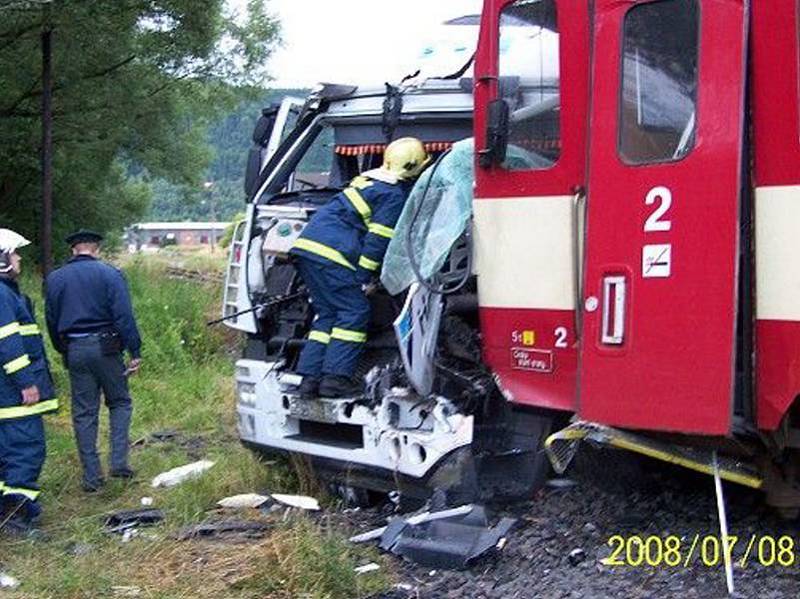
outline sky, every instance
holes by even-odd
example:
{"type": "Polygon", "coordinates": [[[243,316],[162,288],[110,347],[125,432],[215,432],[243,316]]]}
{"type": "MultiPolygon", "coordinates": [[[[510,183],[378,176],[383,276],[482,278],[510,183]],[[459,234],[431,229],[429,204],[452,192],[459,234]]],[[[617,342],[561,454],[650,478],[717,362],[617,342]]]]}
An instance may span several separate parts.
{"type": "MultiPolygon", "coordinates": [[[[280,19],[282,26],[283,47],[277,50],[269,62],[269,71],[274,78],[273,87],[311,87],[319,82],[368,83],[397,82],[423,60],[425,47],[441,46],[442,37],[454,27],[443,28],[441,24],[445,20],[469,14],[479,14],[482,4],[481,0],[299,0],[266,0],[267,9],[280,19]]],[[[241,11],[246,4],[246,0],[227,0],[231,6],[241,11]]],[[[450,56],[456,70],[460,65],[460,55],[454,52],[450,56]]],[[[463,31],[471,28],[454,28],[463,30],[456,36],[464,37],[463,31]]]]}

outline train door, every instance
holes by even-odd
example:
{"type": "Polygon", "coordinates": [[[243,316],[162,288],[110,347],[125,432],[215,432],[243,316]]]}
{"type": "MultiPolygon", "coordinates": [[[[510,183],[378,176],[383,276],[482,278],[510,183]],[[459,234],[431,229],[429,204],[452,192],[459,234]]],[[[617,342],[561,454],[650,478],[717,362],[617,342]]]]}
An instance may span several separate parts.
{"type": "Polygon", "coordinates": [[[592,76],[583,340],[581,351],[579,414],[583,419],[632,428],[704,434],[729,434],[733,409],[739,205],[743,135],[747,13],[744,1],[692,0],[599,0],[595,3],[592,76]]]}

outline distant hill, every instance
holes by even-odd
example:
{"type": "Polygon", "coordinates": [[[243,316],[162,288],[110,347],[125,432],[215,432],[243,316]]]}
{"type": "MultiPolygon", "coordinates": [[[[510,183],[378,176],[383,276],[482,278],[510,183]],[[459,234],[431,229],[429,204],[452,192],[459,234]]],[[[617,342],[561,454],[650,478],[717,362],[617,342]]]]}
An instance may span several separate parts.
{"type": "MultiPolygon", "coordinates": [[[[245,199],[243,190],[244,173],[247,153],[251,145],[251,135],[262,108],[289,95],[303,97],[308,94],[310,90],[298,89],[269,89],[256,100],[248,99],[241,102],[225,117],[208,126],[208,142],[213,152],[213,158],[203,180],[215,182],[212,191],[217,220],[230,220],[237,213],[242,212],[245,199]]],[[[152,202],[146,219],[152,221],[211,220],[212,216],[208,193],[203,188],[194,189],[155,178],[150,183],[152,191],[152,202]]]]}

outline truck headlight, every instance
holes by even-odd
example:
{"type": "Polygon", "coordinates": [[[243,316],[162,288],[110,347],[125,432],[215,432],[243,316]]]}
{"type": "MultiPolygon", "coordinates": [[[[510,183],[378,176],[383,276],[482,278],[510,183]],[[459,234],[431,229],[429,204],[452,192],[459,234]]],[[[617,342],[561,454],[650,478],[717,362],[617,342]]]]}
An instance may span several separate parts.
{"type": "Polygon", "coordinates": [[[244,382],[237,382],[237,390],[238,400],[241,405],[249,407],[255,407],[256,403],[256,391],[255,384],[244,382]]]}

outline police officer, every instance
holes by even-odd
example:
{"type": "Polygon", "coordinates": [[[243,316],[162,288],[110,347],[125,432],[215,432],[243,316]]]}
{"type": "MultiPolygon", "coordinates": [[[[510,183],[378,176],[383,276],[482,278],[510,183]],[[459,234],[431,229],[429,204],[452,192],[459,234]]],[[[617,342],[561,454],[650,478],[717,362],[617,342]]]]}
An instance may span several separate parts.
{"type": "Polygon", "coordinates": [[[41,512],[38,500],[40,493],[37,481],[45,460],[46,447],[42,414],[56,410],[58,406],[40,332],[35,320],[30,300],[20,292],[17,282],[21,267],[21,259],[17,251],[31,242],[10,229],[0,229],[0,494],[2,501],[0,512],[0,527],[4,533],[25,534],[34,529],[41,512]]]}
{"type": "Polygon", "coordinates": [[[310,294],[315,318],[298,362],[297,371],[303,378],[298,390],[301,396],[345,397],[360,394],[363,386],[352,379],[367,338],[370,305],[363,288],[378,272],[394,228],[399,218],[413,182],[430,161],[422,143],[416,138],[401,138],[388,145],[385,151],[383,165],[354,179],[346,189],[317,211],[293,246],[291,253],[296,259],[296,266],[310,294]]]}
{"type": "Polygon", "coordinates": [[[126,281],[120,271],[98,259],[101,234],[87,230],[80,230],[65,239],[72,249],[72,258],[62,267],[51,273],[46,280],[46,318],[49,333],[54,346],[64,356],[70,377],[72,397],[72,420],[83,471],[82,487],[87,492],[95,492],[105,483],[97,449],[98,422],[101,389],[110,415],[110,473],[112,477],[130,479],[135,475],[128,462],[129,436],[132,408],[126,377],[137,371],[140,365],[141,340],[135,320],[126,281]],[[131,359],[126,369],[123,354],[126,349],[131,359]]]}

